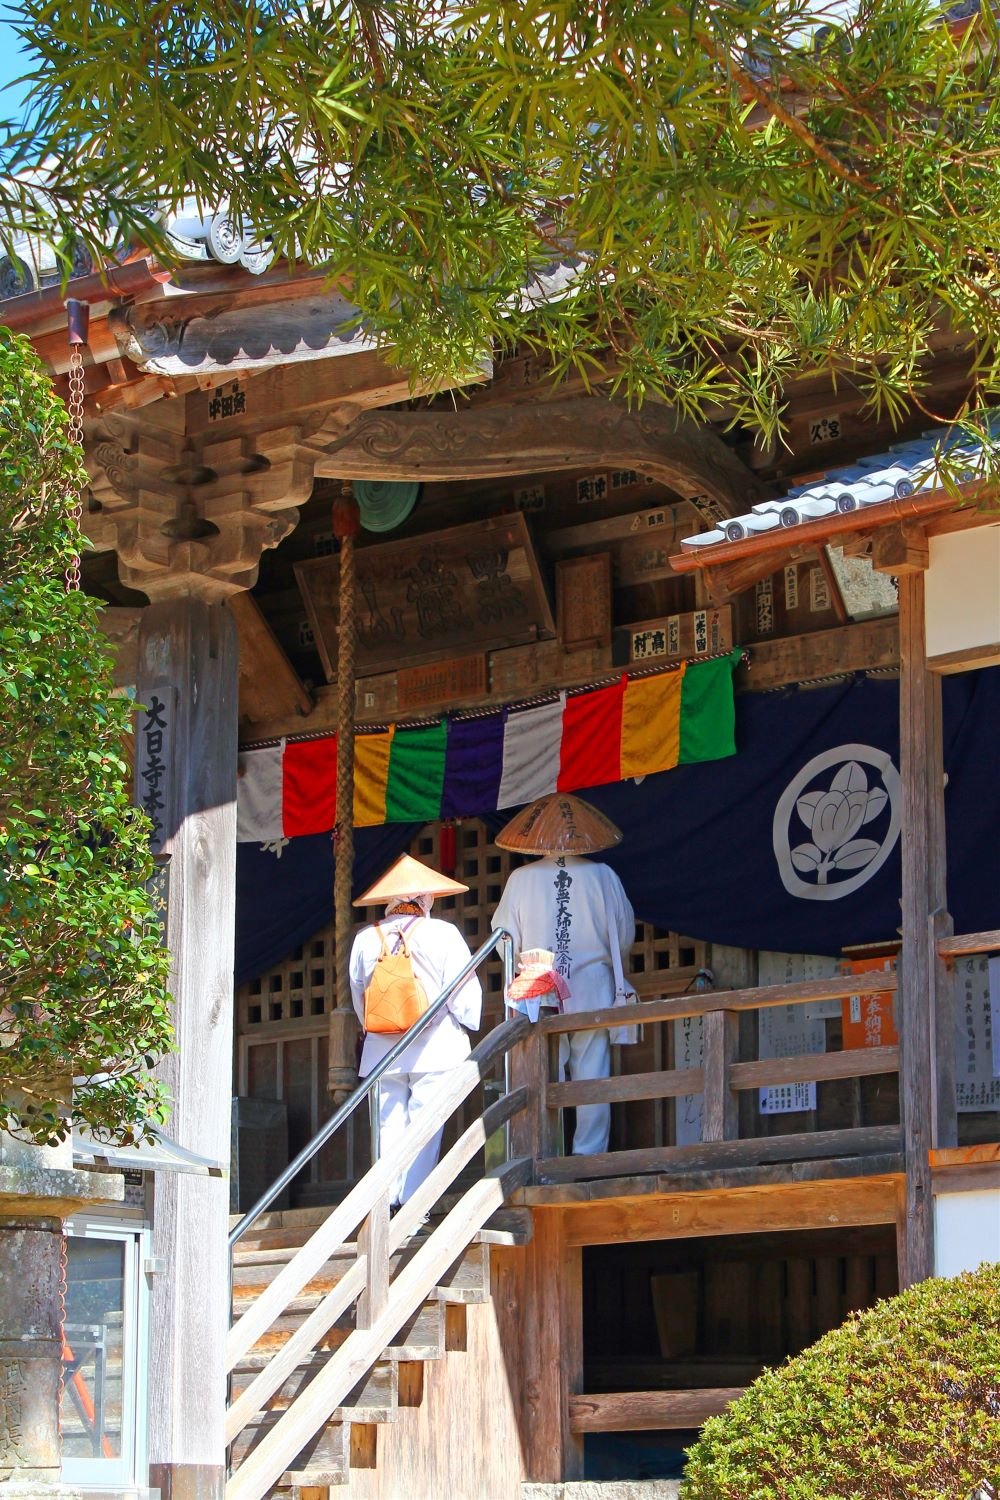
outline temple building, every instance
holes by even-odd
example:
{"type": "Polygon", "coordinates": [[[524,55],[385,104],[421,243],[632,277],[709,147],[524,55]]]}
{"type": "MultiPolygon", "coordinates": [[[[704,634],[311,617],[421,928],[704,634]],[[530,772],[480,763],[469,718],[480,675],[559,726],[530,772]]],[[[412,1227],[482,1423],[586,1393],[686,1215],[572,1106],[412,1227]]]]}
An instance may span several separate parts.
{"type": "MultiPolygon", "coordinates": [[[[177,1051],[159,1064],[174,1106],[159,1147],[107,1147],[80,1135],[49,1170],[63,1186],[30,1206],[6,1192],[2,1212],[65,1221],[68,1249],[61,1410],[62,1478],[74,1493],[182,1500],[263,1500],[264,1496],[519,1500],[524,1483],[679,1476],[692,1436],[757,1376],[860,1309],[916,1281],[1000,1258],[1000,934],[1000,795],[993,745],[1000,709],[1000,524],[974,442],[956,454],[916,407],[893,427],[817,374],[790,383],[784,447],[762,447],[726,415],[697,426],[654,402],[631,410],[597,380],[590,389],[521,351],[443,391],[381,358],[340,289],[195,214],[172,225],[176,262],[143,254],[60,285],[41,260],[5,263],[0,322],[27,335],[65,391],[74,347],[83,348],[87,476],[83,587],[100,599],[121,689],[135,696],[135,799],[150,811],[164,940],[170,948],[177,1051]],[[353,931],[380,913],[350,903],[405,851],[469,887],[436,907],[477,953],[486,1006],[471,1058],[446,1076],[438,1108],[443,1158],[424,1190],[389,1218],[396,1161],[373,1158],[367,1097],[356,1095],[358,1030],[345,973],[353,931]],[[517,856],[493,841],[517,808],[553,790],[582,794],[623,832],[607,855],[638,917],[628,977],[638,999],[613,1017],[641,1028],[637,1044],[613,1047],[609,1079],[557,1078],[559,1037],[610,1023],[606,1012],[527,1019],[504,1007],[505,951],[490,922],[517,856]],[[609,1150],[572,1153],[575,1109],[610,1102],[609,1150]]],[[[925,370],[938,409],[957,409],[972,380],[971,358],[942,328],[925,370]]],[[[33,1469],[0,1423],[0,1469],[33,1469]]],[[[573,275],[567,262],[534,290],[554,295],[573,275]]]]}

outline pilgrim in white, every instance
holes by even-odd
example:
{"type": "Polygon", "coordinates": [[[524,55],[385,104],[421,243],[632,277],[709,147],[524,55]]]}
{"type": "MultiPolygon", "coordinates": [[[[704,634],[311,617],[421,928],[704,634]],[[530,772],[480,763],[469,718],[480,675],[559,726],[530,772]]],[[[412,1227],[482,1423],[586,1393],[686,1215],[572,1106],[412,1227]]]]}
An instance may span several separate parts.
{"type": "MultiPolygon", "coordinates": [[[[634,913],[619,878],[610,867],[581,856],[618,844],[621,832],[597,810],[579,798],[559,793],[540,799],[518,814],[495,838],[499,847],[544,856],[512,872],[492,919],[493,929],[506,929],[513,938],[516,957],[534,948],[552,951],[552,967],[569,992],[562,1002],[563,1011],[574,1013],[611,1007],[628,992],[622,976],[635,935],[634,913]]],[[[611,1037],[607,1028],[571,1033],[560,1038],[560,1069],[574,1081],[609,1077],[611,1037]]],[[[577,1106],[573,1154],[600,1153],[608,1149],[610,1126],[609,1104],[577,1106]]],[[[634,1035],[615,1035],[615,1041],[633,1041],[634,1035]]]]}
{"type": "MultiPolygon", "coordinates": [[[[434,897],[463,893],[469,888],[444,876],[405,854],[354,905],[385,903],[385,919],[362,930],[355,939],[350,958],[350,980],[354,1007],[364,1027],[365,993],[385,944],[391,954],[406,944],[414,975],[424,988],[428,1002],[433,1002],[468,964],[472,953],[455,925],[430,916],[434,897]]],[[[481,1023],[482,989],[474,973],[450,998],[440,1014],[406,1050],[379,1082],[381,1155],[389,1159],[397,1151],[400,1136],[435,1100],[443,1075],[470,1055],[469,1031],[477,1031],[481,1023]]],[[[442,1132],[438,1129],[400,1177],[393,1196],[396,1204],[407,1201],[438,1162],[442,1132]]],[[[360,1076],[365,1077],[400,1039],[400,1034],[367,1032],[361,1057],[360,1076]]]]}

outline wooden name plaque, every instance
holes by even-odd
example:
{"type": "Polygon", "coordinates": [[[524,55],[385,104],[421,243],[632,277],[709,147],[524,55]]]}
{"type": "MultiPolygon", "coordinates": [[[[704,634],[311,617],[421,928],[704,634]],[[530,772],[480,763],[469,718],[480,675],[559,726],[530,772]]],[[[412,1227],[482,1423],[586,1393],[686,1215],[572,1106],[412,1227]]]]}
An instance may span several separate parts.
{"type": "Polygon", "coordinates": [[[610,644],[612,623],[611,562],[610,552],[602,552],[560,561],[556,565],[557,615],[560,640],[565,647],[589,645],[604,646],[610,644]]]}
{"type": "Polygon", "coordinates": [[[616,665],[653,664],[657,661],[710,655],[729,650],[732,646],[731,606],[710,608],[632,624],[615,631],[614,660],[616,665]]]}
{"type": "Polygon", "coordinates": [[[484,654],[439,662],[400,670],[397,675],[397,710],[401,714],[429,706],[435,707],[461,703],[468,699],[485,697],[487,687],[486,658],[484,654]]]}
{"type": "MultiPolygon", "coordinates": [[[[480,653],[495,647],[518,645],[555,635],[555,623],[524,516],[515,514],[357,550],[357,675],[365,676],[412,664],[452,660],[460,653],[480,653]]],[[[295,571],[328,680],[336,678],[339,570],[339,558],[334,555],[297,563],[295,571]]]]}

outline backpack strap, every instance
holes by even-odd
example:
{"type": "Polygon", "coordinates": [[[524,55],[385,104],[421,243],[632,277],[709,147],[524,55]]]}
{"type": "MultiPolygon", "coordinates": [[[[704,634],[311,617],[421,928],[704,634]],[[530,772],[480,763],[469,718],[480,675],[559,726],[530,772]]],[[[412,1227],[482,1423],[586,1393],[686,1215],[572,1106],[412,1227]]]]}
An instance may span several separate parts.
{"type": "Polygon", "coordinates": [[[412,927],[416,921],[420,920],[419,917],[413,916],[405,927],[400,927],[396,932],[400,942],[400,948],[395,951],[402,952],[405,956],[410,957],[410,954],[406,939],[406,934],[412,927]]]}
{"type": "Polygon", "coordinates": [[[378,934],[381,946],[381,956],[389,956],[389,951],[381,924],[377,921],[374,925],[375,929],[378,934]]]}

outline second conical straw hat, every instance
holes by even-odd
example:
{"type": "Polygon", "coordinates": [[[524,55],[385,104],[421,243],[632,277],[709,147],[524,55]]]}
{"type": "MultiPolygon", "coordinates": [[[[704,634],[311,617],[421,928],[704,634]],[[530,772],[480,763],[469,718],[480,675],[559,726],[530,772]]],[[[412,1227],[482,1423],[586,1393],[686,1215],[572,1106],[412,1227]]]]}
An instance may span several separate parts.
{"type": "Polygon", "coordinates": [[[517,814],[495,838],[496,845],[509,851],[530,854],[586,854],[609,848],[621,842],[622,832],[600,811],[582,799],[566,793],[554,793],[536,800],[517,814]]]}
{"type": "Polygon", "coordinates": [[[381,877],[352,903],[356,906],[384,903],[391,900],[424,894],[438,896],[456,895],[468,891],[468,886],[447,877],[408,855],[402,855],[381,877]]]}

